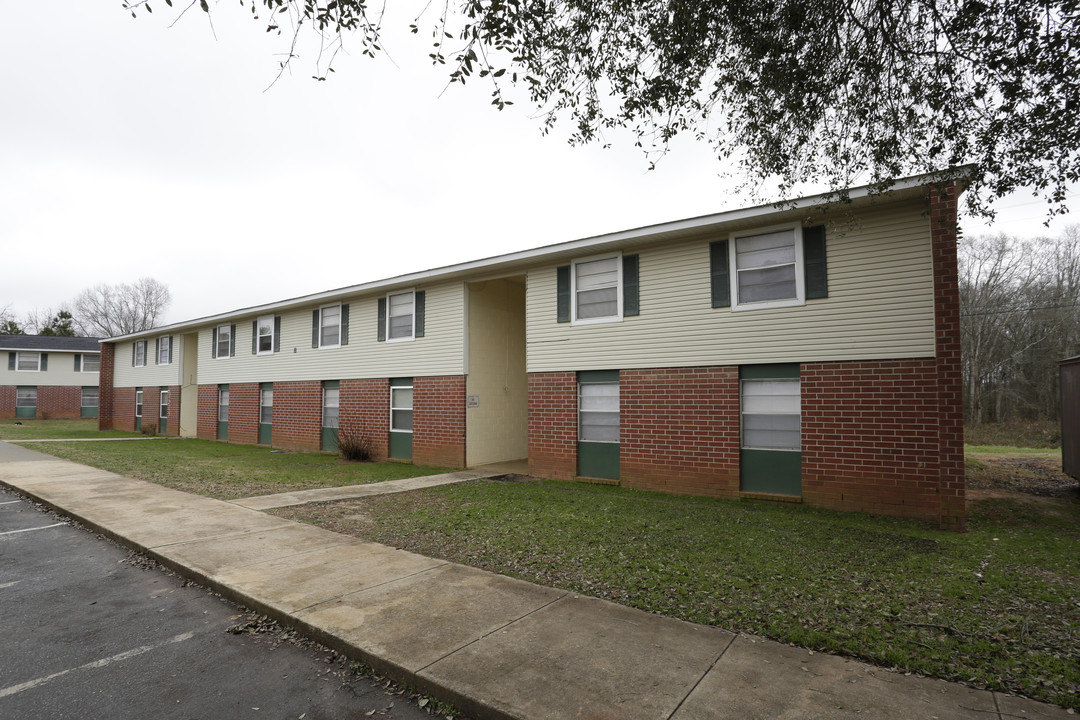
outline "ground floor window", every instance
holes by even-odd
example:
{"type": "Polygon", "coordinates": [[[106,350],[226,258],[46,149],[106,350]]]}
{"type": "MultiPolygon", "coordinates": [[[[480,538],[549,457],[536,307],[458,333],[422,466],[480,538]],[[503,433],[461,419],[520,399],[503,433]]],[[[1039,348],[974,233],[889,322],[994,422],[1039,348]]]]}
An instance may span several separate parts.
{"type": "Polygon", "coordinates": [[[323,381],[322,425],[321,448],[328,451],[337,451],[338,443],[338,438],[340,399],[340,381],[323,381]]]}
{"type": "Polygon", "coordinates": [[[229,419],[229,400],[230,392],[228,387],[219,387],[218,414],[218,423],[224,422],[227,423],[229,419]]]}
{"type": "Polygon", "coordinates": [[[141,418],[143,413],[143,391],[140,387],[140,389],[136,389],[135,400],[135,418],[141,418]]]}
{"type": "Polygon", "coordinates": [[[81,417],[97,417],[100,396],[99,387],[83,387],[81,390],[81,417]]]}
{"type": "Polygon", "coordinates": [[[273,412],[273,391],[272,387],[262,387],[260,394],[260,424],[271,424],[273,412]]]}
{"type": "Polygon", "coordinates": [[[389,453],[391,458],[405,460],[412,460],[413,449],[414,413],[414,387],[412,378],[392,378],[390,382],[389,411],[389,453]]]}
{"type": "Polygon", "coordinates": [[[741,439],[740,462],[740,487],[742,491],[779,495],[801,496],[802,486],[801,455],[801,389],[800,368],[798,364],[767,364],[740,367],[740,423],[741,439]]]}
{"type": "Polygon", "coordinates": [[[37,387],[18,387],[16,391],[16,417],[28,418],[32,418],[36,416],[37,387]]]}
{"type": "Polygon", "coordinates": [[[619,371],[610,371],[584,371],[578,373],[578,423],[577,470],[578,476],[595,478],[620,479],[620,390],[619,371]]]}

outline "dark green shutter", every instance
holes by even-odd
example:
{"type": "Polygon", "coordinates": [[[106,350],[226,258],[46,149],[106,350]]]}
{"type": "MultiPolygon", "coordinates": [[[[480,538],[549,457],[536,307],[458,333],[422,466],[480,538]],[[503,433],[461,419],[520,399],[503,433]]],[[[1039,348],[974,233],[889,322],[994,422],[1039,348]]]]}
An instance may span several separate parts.
{"type": "Polygon", "coordinates": [[[557,322],[561,323],[570,322],[571,307],[570,288],[570,265],[557,267],[557,322]]]}
{"type": "Polygon", "coordinates": [[[731,306],[728,240],[710,242],[711,304],[713,308],[726,307],[731,306]]]}
{"type": "Polygon", "coordinates": [[[41,371],[46,371],[48,364],[48,353],[42,352],[40,355],[40,367],[41,371]]]}
{"type": "Polygon", "coordinates": [[[344,346],[349,344],[349,304],[342,304],[340,307],[340,345],[344,346]]]}
{"type": "Polygon", "coordinates": [[[252,324],[252,337],[251,354],[257,354],[258,334],[258,321],[253,319],[252,324]]]}
{"type": "Polygon", "coordinates": [[[230,357],[235,356],[236,342],[236,325],[231,323],[230,328],[230,357]]]}
{"type": "Polygon", "coordinates": [[[825,226],[819,225],[803,229],[803,250],[805,289],[805,297],[808,299],[828,297],[827,268],[825,234],[825,226]]]}
{"type": "Polygon", "coordinates": [[[315,309],[312,313],[312,348],[318,348],[320,341],[320,329],[319,325],[320,319],[320,309],[315,309]]]}
{"type": "Polygon", "coordinates": [[[16,352],[8,352],[8,370],[13,372],[16,368],[16,352]]]}
{"type": "Polygon", "coordinates": [[[131,360],[131,364],[134,368],[136,361],[136,351],[137,341],[132,343],[131,360]]]}
{"type": "Polygon", "coordinates": [[[173,347],[174,343],[172,334],[168,337],[169,343],[168,358],[168,362],[170,365],[173,361],[173,347]]]}
{"type": "Polygon", "coordinates": [[[417,291],[414,295],[414,311],[415,315],[414,322],[414,337],[423,337],[425,333],[425,317],[426,295],[426,291],[417,291]]]}
{"type": "Polygon", "coordinates": [[[623,271],[623,316],[639,316],[639,255],[633,255],[624,255],[622,259],[623,271]]]}
{"type": "Polygon", "coordinates": [[[218,329],[215,327],[212,332],[211,357],[216,359],[217,355],[217,349],[218,329]]]}
{"type": "Polygon", "coordinates": [[[156,338],[155,343],[155,364],[159,364],[160,352],[160,338],[156,338]]]}
{"type": "Polygon", "coordinates": [[[279,352],[280,350],[281,316],[274,316],[274,331],[273,352],[279,352]]]}
{"type": "Polygon", "coordinates": [[[381,342],[386,340],[386,298],[384,297],[378,299],[377,306],[378,313],[377,328],[377,340],[381,342]]]}
{"type": "Polygon", "coordinates": [[[76,353],[74,356],[74,372],[81,372],[81,354],[76,353]]]}

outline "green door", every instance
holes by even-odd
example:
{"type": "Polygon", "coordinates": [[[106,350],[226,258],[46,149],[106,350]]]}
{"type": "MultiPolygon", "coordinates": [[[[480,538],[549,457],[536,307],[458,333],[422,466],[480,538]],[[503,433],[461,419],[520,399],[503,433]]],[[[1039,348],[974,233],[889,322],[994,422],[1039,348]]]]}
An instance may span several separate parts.
{"type": "Polygon", "coordinates": [[[395,378],[390,380],[390,413],[389,456],[394,459],[411,461],[413,456],[413,378],[395,378]]]}
{"type": "Polygon", "coordinates": [[[620,392],[618,371],[584,371],[578,373],[578,415],[577,474],[582,477],[593,478],[620,479],[620,392]]]}
{"type": "Polygon", "coordinates": [[[323,388],[322,425],[320,446],[322,450],[336,452],[338,448],[339,426],[340,381],[323,381],[323,388]]]}
{"type": "Polygon", "coordinates": [[[36,414],[37,387],[17,387],[16,404],[16,418],[34,418],[36,414]]]}
{"type": "Polygon", "coordinates": [[[797,496],[801,496],[801,388],[798,364],[769,364],[740,367],[741,422],[740,483],[742,491],[797,496]]]}
{"type": "Polygon", "coordinates": [[[258,443],[262,445],[272,445],[272,439],[273,386],[273,383],[262,383],[260,386],[260,418],[258,443]]]}
{"type": "Polygon", "coordinates": [[[167,427],[170,395],[167,388],[162,388],[160,391],[160,404],[159,427],[159,433],[164,436],[167,432],[167,427]]]}

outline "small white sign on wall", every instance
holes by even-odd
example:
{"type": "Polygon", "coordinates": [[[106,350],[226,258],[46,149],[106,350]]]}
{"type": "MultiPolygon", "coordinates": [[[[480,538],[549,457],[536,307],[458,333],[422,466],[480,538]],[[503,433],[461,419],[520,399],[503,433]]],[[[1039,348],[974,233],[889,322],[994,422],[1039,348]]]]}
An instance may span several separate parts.
{"type": "Polygon", "coordinates": [[[467,397],[467,408],[472,408],[479,407],[480,400],[478,395],[471,395],[467,397]]]}

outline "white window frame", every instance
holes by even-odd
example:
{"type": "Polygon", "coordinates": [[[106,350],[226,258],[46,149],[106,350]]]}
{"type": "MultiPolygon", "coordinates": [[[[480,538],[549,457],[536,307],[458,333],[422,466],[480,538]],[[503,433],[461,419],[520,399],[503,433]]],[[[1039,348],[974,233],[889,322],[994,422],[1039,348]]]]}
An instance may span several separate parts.
{"type": "Polygon", "coordinates": [[[802,452],[802,396],[801,391],[802,387],[801,378],[757,378],[740,380],[740,449],[763,450],[773,452],[802,452]],[[799,420],[798,447],[789,447],[785,448],[775,447],[765,447],[746,444],[746,431],[744,425],[744,419],[747,414],[781,416],[796,416],[799,420]],[[793,396],[798,402],[798,412],[764,412],[750,413],[745,410],[745,388],[748,383],[761,383],[763,382],[789,383],[795,386],[797,391],[793,396]]]}
{"type": "Polygon", "coordinates": [[[415,414],[415,394],[414,385],[392,385],[390,388],[389,401],[389,427],[391,432],[406,433],[413,434],[413,429],[397,429],[394,425],[394,410],[407,410],[414,415],[409,416],[414,420],[410,424],[414,426],[415,414]],[[394,390],[409,390],[413,399],[412,404],[408,407],[398,407],[394,405],[394,390]]]}
{"type": "Polygon", "coordinates": [[[217,333],[215,348],[216,359],[229,359],[232,355],[235,339],[232,332],[232,325],[228,323],[216,327],[217,333]],[[221,347],[223,330],[229,339],[226,351],[222,353],[221,347]]]}
{"type": "Polygon", "coordinates": [[[80,372],[89,373],[96,373],[100,372],[100,353],[84,353],[80,355],[80,372]],[[86,367],[86,358],[91,357],[97,358],[98,362],[98,370],[88,370],[86,367]]]}
{"type": "Polygon", "coordinates": [[[416,296],[415,289],[405,290],[386,294],[386,316],[385,320],[386,332],[386,342],[405,342],[415,340],[416,320],[416,296]],[[404,295],[411,295],[411,314],[410,335],[395,338],[391,336],[391,313],[392,307],[391,298],[404,295]]]}
{"type": "Polygon", "coordinates": [[[37,387],[17,387],[16,392],[16,407],[37,407],[37,387]],[[26,397],[32,394],[33,400],[33,404],[29,405],[24,402],[20,403],[20,394],[26,397]]]}
{"type": "Polygon", "coordinates": [[[157,365],[166,365],[171,364],[169,360],[171,352],[171,336],[165,335],[167,336],[161,336],[158,341],[158,352],[157,365]],[[164,355],[164,361],[162,358],[164,355]]]}
{"type": "MultiPolygon", "coordinates": [[[[800,306],[805,305],[805,267],[803,253],[802,224],[790,223],[733,232],[729,235],[729,263],[731,302],[731,311],[743,311],[770,308],[800,306]],[[739,270],[737,266],[737,240],[786,230],[793,231],[795,257],[795,281],[796,297],[754,302],[741,302],[739,295],[739,270]]],[[[761,266],[757,268],[746,268],[750,270],[768,266],[761,266]]]]}
{"type": "Polygon", "coordinates": [[[218,386],[218,407],[217,420],[220,424],[222,422],[229,423],[229,397],[230,389],[218,386]],[[223,415],[222,410],[224,407],[224,418],[221,416],[223,415]]]}
{"type": "Polygon", "coordinates": [[[624,288],[622,253],[598,255],[572,260],[570,274],[571,325],[582,325],[618,322],[623,321],[623,300],[624,288]],[[617,277],[615,286],[616,290],[617,313],[614,315],[582,319],[578,317],[578,308],[577,271],[578,265],[607,259],[615,259],[617,277]]]}
{"type": "Polygon", "coordinates": [[[260,388],[259,425],[268,424],[272,425],[273,417],[273,387],[269,388],[260,388]],[[263,415],[265,409],[270,409],[270,417],[269,421],[264,420],[263,415]],[[269,404],[266,404],[266,396],[268,392],[270,396],[270,400],[269,404]]]}
{"type": "Polygon", "coordinates": [[[134,342],[134,367],[146,367],[147,351],[147,340],[138,340],[134,342]],[[140,348],[141,350],[141,359],[140,356],[140,348]]]}
{"type": "Polygon", "coordinates": [[[91,406],[86,403],[86,398],[87,388],[82,388],[81,391],[80,407],[86,408],[91,407],[98,408],[100,405],[100,388],[89,388],[95,393],[94,402],[91,406]]]}
{"type": "Polygon", "coordinates": [[[138,389],[135,394],[135,417],[140,419],[143,415],[143,410],[144,390],[138,389]]]}
{"type": "Polygon", "coordinates": [[[16,372],[41,372],[41,352],[17,351],[16,354],[16,364],[15,366],[16,372]],[[28,358],[31,356],[36,356],[36,363],[33,369],[26,368],[26,369],[20,367],[20,366],[24,357],[28,358]]]}
{"type": "Polygon", "coordinates": [[[319,311],[319,349],[332,349],[341,347],[342,322],[341,313],[341,303],[334,303],[320,306],[319,311]],[[330,308],[338,308],[337,325],[337,344],[323,344],[323,322],[324,310],[330,308]]]}
{"type": "Polygon", "coordinates": [[[168,419],[169,405],[169,399],[170,390],[164,389],[159,391],[159,419],[168,419]]]}
{"type": "Polygon", "coordinates": [[[320,428],[340,428],[340,386],[338,387],[323,387],[322,410],[321,423],[320,428]],[[326,409],[333,408],[337,411],[334,425],[327,425],[326,409]],[[336,395],[336,399],[334,405],[328,405],[327,400],[332,390],[336,395]]]}
{"type": "MultiPolygon", "coordinates": [[[[275,316],[271,315],[259,316],[256,320],[256,355],[272,355],[274,351],[275,335],[275,316]],[[264,336],[269,338],[269,349],[264,351],[261,347],[261,340],[264,336]],[[264,321],[268,321],[268,326],[270,330],[269,334],[265,335],[261,333],[264,321]]],[[[320,314],[320,323],[321,321],[321,312],[320,314]]]]}
{"type": "Polygon", "coordinates": [[[579,381],[577,390],[578,396],[578,414],[577,418],[578,422],[578,442],[617,444],[621,444],[621,390],[620,381],[616,380],[608,380],[606,381],[579,381]],[[618,399],[619,401],[618,408],[614,411],[619,417],[619,438],[615,440],[605,440],[587,439],[583,437],[583,429],[585,425],[582,421],[582,415],[594,412],[611,413],[611,410],[585,410],[582,406],[582,401],[584,396],[583,389],[586,386],[597,386],[604,385],[615,386],[619,391],[618,399]]]}

